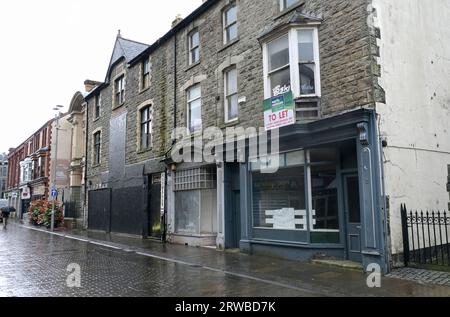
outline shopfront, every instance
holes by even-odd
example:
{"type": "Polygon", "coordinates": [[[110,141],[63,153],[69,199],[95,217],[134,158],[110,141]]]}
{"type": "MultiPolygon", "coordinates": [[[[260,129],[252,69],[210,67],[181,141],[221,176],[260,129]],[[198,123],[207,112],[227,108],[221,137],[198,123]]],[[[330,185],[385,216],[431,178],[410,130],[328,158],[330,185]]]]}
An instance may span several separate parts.
{"type": "Polygon", "coordinates": [[[367,265],[373,263],[380,264],[382,268],[386,268],[385,243],[385,210],[382,197],[381,169],[375,119],[372,111],[358,111],[304,125],[298,125],[280,129],[280,151],[276,154],[280,169],[274,172],[267,169],[269,161],[264,158],[257,161],[249,156],[249,163],[241,164],[239,177],[241,186],[241,235],[240,248],[246,251],[266,254],[301,260],[306,260],[320,256],[351,260],[367,265]]]}

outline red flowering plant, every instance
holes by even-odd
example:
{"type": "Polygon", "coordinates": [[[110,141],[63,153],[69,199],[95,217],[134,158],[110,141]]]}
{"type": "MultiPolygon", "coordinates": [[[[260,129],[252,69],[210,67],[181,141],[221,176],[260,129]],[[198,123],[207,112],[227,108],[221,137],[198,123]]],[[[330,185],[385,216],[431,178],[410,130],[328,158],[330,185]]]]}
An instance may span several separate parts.
{"type": "MultiPolygon", "coordinates": [[[[44,226],[50,229],[51,225],[52,203],[45,200],[38,200],[33,202],[32,202],[30,206],[28,211],[30,222],[35,225],[40,226],[44,226]]],[[[63,211],[61,205],[57,202],[55,205],[55,224],[54,222],[55,228],[61,226],[64,222],[64,218],[63,211]]]]}

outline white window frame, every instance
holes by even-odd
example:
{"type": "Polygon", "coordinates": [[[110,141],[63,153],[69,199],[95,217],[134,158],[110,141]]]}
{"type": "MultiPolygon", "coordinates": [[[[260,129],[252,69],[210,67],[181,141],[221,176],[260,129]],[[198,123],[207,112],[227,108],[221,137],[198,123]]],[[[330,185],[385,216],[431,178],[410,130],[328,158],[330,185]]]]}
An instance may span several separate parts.
{"type": "Polygon", "coordinates": [[[225,119],[225,123],[228,123],[233,122],[239,120],[239,100],[238,103],[238,114],[237,118],[229,119],[228,104],[228,97],[229,97],[234,95],[239,96],[238,74],[238,70],[236,65],[232,65],[224,71],[224,107],[225,119]],[[231,70],[236,70],[236,75],[237,89],[236,93],[230,94],[228,94],[228,76],[231,70]]]}
{"type": "Polygon", "coordinates": [[[188,37],[189,65],[193,65],[200,62],[201,56],[201,51],[200,46],[201,48],[200,41],[201,43],[200,37],[200,33],[198,29],[195,29],[189,33],[188,37]],[[197,49],[198,49],[199,55],[199,57],[197,61],[194,61],[193,58],[192,52],[197,49]],[[196,34],[198,34],[198,38],[199,38],[198,42],[199,42],[197,46],[193,46],[193,36],[196,34]]]}
{"type": "Polygon", "coordinates": [[[96,120],[100,118],[102,114],[102,107],[101,103],[102,101],[101,94],[98,94],[94,99],[94,120],[96,120]],[[97,113],[97,105],[98,107],[98,116],[97,113]]]}
{"type": "Polygon", "coordinates": [[[139,147],[140,151],[146,151],[152,149],[153,145],[153,104],[149,103],[139,109],[139,147]],[[143,128],[142,130],[143,125],[148,125],[149,132],[150,136],[150,138],[148,141],[148,146],[144,147],[142,146],[143,128]],[[143,114],[144,110],[148,110],[149,118],[144,123],[143,120],[143,114]]]}
{"type": "Polygon", "coordinates": [[[186,92],[187,100],[187,117],[186,117],[188,132],[193,134],[201,132],[202,127],[203,129],[202,106],[203,108],[202,99],[202,88],[200,82],[199,84],[195,84],[189,87],[186,92]],[[191,105],[194,101],[198,101],[196,100],[200,100],[200,118],[202,122],[200,129],[200,131],[191,131],[190,112],[191,105]],[[198,86],[200,90],[200,97],[189,99],[190,95],[190,91],[198,86]]]}
{"type": "Polygon", "coordinates": [[[314,25],[309,26],[294,27],[283,33],[282,33],[277,36],[272,38],[263,44],[264,84],[264,95],[266,100],[272,97],[271,87],[269,77],[269,66],[268,45],[272,42],[288,34],[289,44],[289,55],[290,71],[291,89],[295,98],[302,98],[321,97],[321,86],[320,63],[319,40],[318,27],[314,25]],[[300,76],[298,44],[298,30],[313,30],[314,61],[315,65],[315,94],[300,95],[300,76]]]}
{"type": "Polygon", "coordinates": [[[125,74],[121,74],[114,79],[114,99],[115,107],[119,107],[125,103],[125,74]],[[119,96],[119,100],[117,100],[118,95],[119,96]]]}
{"type": "Polygon", "coordinates": [[[285,6],[285,1],[288,1],[286,0],[281,0],[279,1],[280,5],[280,11],[283,11],[289,8],[293,7],[301,2],[300,0],[297,0],[296,3],[293,4],[289,6],[285,6]]]}
{"type": "Polygon", "coordinates": [[[141,86],[141,90],[144,90],[150,87],[151,77],[152,68],[151,57],[147,57],[142,63],[142,67],[141,86]],[[146,69],[145,71],[146,65],[148,62],[148,73],[146,73],[146,69]],[[146,77],[148,74],[148,83],[146,83],[146,77]]]}
{"type": "Polygon", "coordinates": [[[234,41],[239,37],[239,33],[237,24],[238,24],[237,12],[238,8],[236,3],[234,3],[225,8],[227,9],[223,11],[222,17],[223,23],[222,21],[223,27],[223,44],[225,45],[230,43],[234,41]],[[237,9],[236,10],[236,19],[233,23],[227,24],[227,12],[233,8],[237,9]],[[235,38],[228,41],[227,34],[227,30],[234,25],[236,25],[237,34],[235,38]]]}

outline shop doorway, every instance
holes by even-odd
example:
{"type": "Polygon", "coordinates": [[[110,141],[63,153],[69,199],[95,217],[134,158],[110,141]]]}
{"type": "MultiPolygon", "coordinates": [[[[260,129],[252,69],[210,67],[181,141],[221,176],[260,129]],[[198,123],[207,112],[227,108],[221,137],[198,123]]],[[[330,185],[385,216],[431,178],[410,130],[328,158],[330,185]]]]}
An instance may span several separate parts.
{"type": "Polygon", "coordinates": [[[349,174],[343,176],[344,194],[344,207],[346,226],[346,241],[347,259],[351,261],[362,262],[362,253],[361,230],[362,226],[361,221],[360,192],[359,187],[359,179],[358,174],[349,174]]]}
{"type": "Polygon", "coordinates": [[[231,164],[226,164],[225,169],[224,181],[225,199],[225,248],[230,249],[240,249],[241,231],[241,203],[240,180],[240,167],[238,163],[233,163],[231,164]]]}
{"type": "Polygon", "coordinates": [[[162,232],[163,234],[162,225],[161,205],[161,201],[162,179],[161,174],[155,174],[150,176],[150,182],[148,197],[148,205],[149,211],[148,215],[149,217],[149,237],[156,239],[162,239],[162,232]]]}

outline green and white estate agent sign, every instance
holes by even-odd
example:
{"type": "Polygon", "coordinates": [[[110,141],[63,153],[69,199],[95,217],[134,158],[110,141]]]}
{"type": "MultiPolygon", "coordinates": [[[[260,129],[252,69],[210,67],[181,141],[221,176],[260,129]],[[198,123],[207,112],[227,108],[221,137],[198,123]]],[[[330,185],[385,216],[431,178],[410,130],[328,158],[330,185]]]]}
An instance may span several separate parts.
{"type": "Polygon", "coordinates": [[[263,106],[264,110],[265,124],[265,130],[267,131],[279,128],[286,126],[295,124],[296,120],[295,109],[295,104],[292,91],[287,92],[265,100],[263,106]]]}

